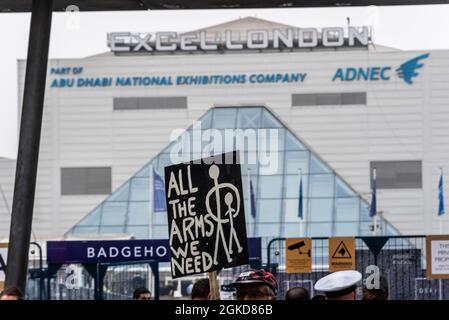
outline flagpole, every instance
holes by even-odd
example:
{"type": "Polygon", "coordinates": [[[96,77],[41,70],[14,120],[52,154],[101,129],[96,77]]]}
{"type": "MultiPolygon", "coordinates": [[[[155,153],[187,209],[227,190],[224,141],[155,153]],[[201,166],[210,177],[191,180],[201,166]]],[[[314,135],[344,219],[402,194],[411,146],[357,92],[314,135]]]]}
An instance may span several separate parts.
{"type": "MultiPolygon", "coordinates": [[[[299,217],[300,219],[300,236],[303,237],[304,237],[304,219],[303,204],[303,200],[300,202],[298,198],[298,205],[301,203],[302,208],[298,208],[298,211],[301,210],[301,217],[299,217]]],[[[302,187],[302,172],[300,168],[298,168],[299,183],[300,187],[301,189],[302,187]]],[[[301,194],[297,196],[299,196],[303,197],[303,195],[301,194]]]]}
{"type": "Polygon", "coordinates": [[[442,234],[443,234],[443,218],[445,209],[444,207],[444,203],[443,184],[443,169],[444,168],[440,167],[440,172],[439,191],[439,207],[438,211],[439,217],[439,233],[442,234]],[[441,182],[441,187],[440,185],[441,182]]]}
{"type": "MultiPolygon", "coordinates": [[[[443,235],[443,216],[445,212],[444,203],[443,182],[443,169],[444,168],[440,167],[440,176],[438,184],[438,196],[439,204],[438,202],[439,228],[439,233],[443,235]]],[[[442,278],[438,279],[439,289],[439,300],[443,300],[443,291],[442,278]]]]}
{"type": "Polygon", "coordinates": [[[377,234],[377,214],[376,214],[373,219],[374,226],[373,229],[373,236],[376,236],[377,234]]]}
{"type": "Polygon", "coordinates": [[[377,171],[376,173],[376,168],[373,168],[372,179],[372,184],[373,182],[372,189],[372,196],[370,212],[372,214],[373,218],[373,236],[377,236],[377,191],[376,184],[377,176],[376,178],[377,171]]]}
{"type": "Polygon", "coordinates": [[[152,237],[152,223],[154,204],[154,200],[155,202],[154,195],[154,170],[155,170],[152,163],[151,165],[150,176],[150,194],[149,211],[149,215],[148,220],[149,218],[148,234],[148,238],[151,239],[152,237]]]}
{"type": "Polygon", "coordinates": [[[251,207],[253,206],[251,196],[251,181],[250,172],[251,170],[248,166],[247,171],[247,182],[249,206],[249,212],[251,217],[252,217],[253,223],[252,234],[254,238],[256,236],[255,231],[255,217],[252,216],[253,208],[251,207]]]}

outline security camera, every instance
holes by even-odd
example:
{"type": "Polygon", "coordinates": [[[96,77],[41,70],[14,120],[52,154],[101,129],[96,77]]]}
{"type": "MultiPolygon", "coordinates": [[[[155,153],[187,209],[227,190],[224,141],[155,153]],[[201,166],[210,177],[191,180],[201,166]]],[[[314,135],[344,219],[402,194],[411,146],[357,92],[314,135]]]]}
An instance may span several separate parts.
{"type": "Polygon", "coordinates": [[[303,252],[302,253],[301,248],[305,246],[305,242],[304,241],[300,241],[300,242],[293,244],[289,246],[288,245],[288,250],[296,250],[297,248],[299,255],[306,254],[309,256],[307,257],[311,257],[311,252],[310,248],[307,252],[303,252]]]}

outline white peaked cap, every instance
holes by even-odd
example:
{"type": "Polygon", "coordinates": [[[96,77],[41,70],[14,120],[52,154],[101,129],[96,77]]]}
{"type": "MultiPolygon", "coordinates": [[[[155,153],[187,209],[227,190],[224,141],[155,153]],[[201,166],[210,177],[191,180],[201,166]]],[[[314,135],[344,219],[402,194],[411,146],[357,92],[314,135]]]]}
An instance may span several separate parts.
{"type": "Polygon", "coordinates": [[[338,291],[343,290],[357,284],[362,279],[362,275],[360,272],[352,270],[345,271],[340,271],[332,273],[324,277],[317,281],[314,287],[316,291],[329,292],[334,292],[338,291]]]}

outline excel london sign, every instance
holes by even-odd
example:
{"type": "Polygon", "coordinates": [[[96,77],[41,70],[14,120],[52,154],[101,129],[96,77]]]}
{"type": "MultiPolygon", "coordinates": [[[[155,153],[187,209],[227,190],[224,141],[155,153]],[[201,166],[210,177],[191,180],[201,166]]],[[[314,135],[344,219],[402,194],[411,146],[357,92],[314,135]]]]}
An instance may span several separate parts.
{"type": "Polygon", "coordinates": [[[320,30],[313,28],[291,28],[283,30],[278,29],[268,30],[247,30],[245,40],[234,40],[242,38],[241,33],[228,30],[223,33],[215,33],[211,36],[205,31],[180,34],[176,32],[138,33],[124,32],[108,33],[108,45],[113,53],[154,52],[195,51],[252,50],[275,49],[313,48],[320,47],[368,46],[370,39],[370,32],[368,27],[358,27],[349,27],[345,29],[340,27],[324,28],[320,30]]]}

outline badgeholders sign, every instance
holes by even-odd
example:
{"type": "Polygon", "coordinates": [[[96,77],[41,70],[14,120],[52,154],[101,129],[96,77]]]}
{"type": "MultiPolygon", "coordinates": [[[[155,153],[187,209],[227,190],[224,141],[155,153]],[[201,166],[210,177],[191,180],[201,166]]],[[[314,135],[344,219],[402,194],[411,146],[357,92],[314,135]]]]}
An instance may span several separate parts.
{"type": "Polygon", "coordinates": [[[248,255],[243,193],[242,189],[241,174],[237,151],[188,163],[170,166],[165,168],[165,176],[170,248],[172,277],[177,278],[182,276],[215,271],[223,268],[232,267],[249,263],[248,255]]]}

